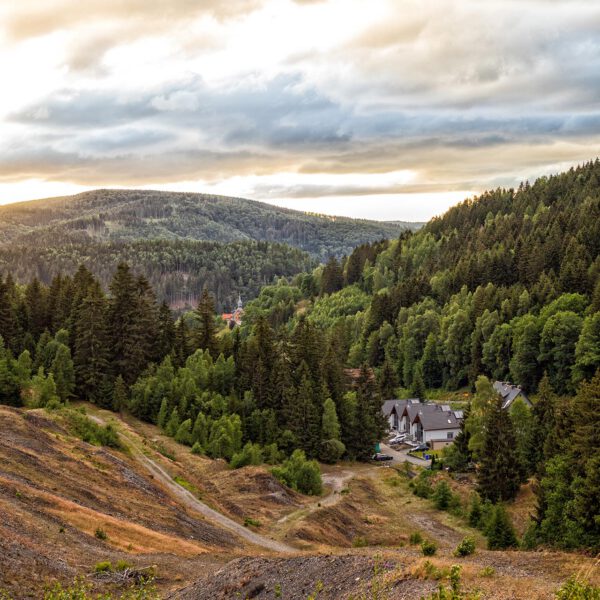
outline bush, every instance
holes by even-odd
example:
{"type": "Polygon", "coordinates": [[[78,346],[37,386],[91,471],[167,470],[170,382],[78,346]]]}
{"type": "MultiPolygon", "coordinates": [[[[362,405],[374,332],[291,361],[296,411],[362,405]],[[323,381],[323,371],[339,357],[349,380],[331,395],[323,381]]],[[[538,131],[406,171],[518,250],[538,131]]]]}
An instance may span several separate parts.
{"type": "Polygon", "coordinates": [[[478,592],[471,593],[465,593],[461,590],[460,583],[460,572],[461,568],[457,565],[452,565],[450,573],[450,588],[440,585],[438,591],[428,596],[427,600],[478,600],[482,597],[478,592]]]}
{"type": "Polygon", "coordinates": [[[414,482],[411,482],[414,494],[419,497],[427,499],[430,498],[433,492],[430,481],[431,473],[428,471],[422,471],[419,475],[414,482]]]}
{"type": "Polygon", "coordinates": [[[112,563],[109,561],[103,561],[96,564],[94,569],[96,573],[99,573],[110,572],[113,570],[112,563]]]}
{"type": "Polygon", "coordinates": [[[475,543],[473,538],[469,537],[465,537],[459,544],[456,548],[453,554],[457,557],[462,557],[472,555],[475,551],[475,543]]]}
{"type": "Polygon", "coordinates": [[[414,532],[410,535],[409,539],[409,543],[412,545],[416,545],[420,544],[423,540],[422,535],[418,532],[414,532]]]}
{"type": "Polygon", "coordinates": [[[369,546],[366,538],[361,536],[355,536],[352,542],[352,546],[355,548],[360,548],[369,546]]]}
{"type": "Polygon", "coordinates": [[[437,545],[432,541],[424,540],[421,544],[421,549],[424,556],[434,556],[437,550],[437,545]]]}
{"type": "Polygon", "coordinates": [[[600,600],[600,587],[584,582],[580,582],[573,578],[570,578],[556,593],[557,600],[600,600]]]}
{"type": "Polygon", "coordinates": [[[282,466],[273,468],[272,473],[279,481],[295,490],[308,495],[319,495],[322,491],[322,482],[321,475],[318,463],[313,460],[307,460],[305,453],[298,449],[293,452],[291,457],[284,462],[282,466]]]}
{"type": "Polygon", "coordinates": [[[244,520],[244,526],[248,527],[249,526],[260,527],[261,525],[260,521],[257,520],[250,517],[246,517],[244,520]]]}
{"type": "Polygon", "coordinates": [[[262,449],[259,444],[254,444],[248,441],[240,452],[234,454],[230,462],[230,467],[235,469],[250,465],[260,465],[263,461],[262,449]]]}
{"type": "Polygon", "coordinates": [[[119,439],[117,432],[111,424],[103,426],[97,424],[80,411],[76,410],[65,410],[64,414],[70,427],[78,437],[79,437],[85,442],[98,446],[105,446],[117,449],[123,449],[123,446],[119,439]]]}
{"type": "Polygon", "coordinates": [[[488,565],[481,570],[479,574],[481,577],[485,577],[487,578],[492,577],[494,576],[496,572],[494,567],[488,565]]]}
{"type": "Polygon", "coordinates": [[[102,540],[104,541],[108,539],[108,535],[107,534],[104,530],[99,527],[95,530],[95,534],[94,534],[97,539],[102,540]]]}
{"type": "Polygon", "coordinates": [[[192,447],[191,449],[191,453],[195,455],[200,455],[204,454],[204,452],[202,446],[198,443],[200,442],[195,442],[192,447]]]}

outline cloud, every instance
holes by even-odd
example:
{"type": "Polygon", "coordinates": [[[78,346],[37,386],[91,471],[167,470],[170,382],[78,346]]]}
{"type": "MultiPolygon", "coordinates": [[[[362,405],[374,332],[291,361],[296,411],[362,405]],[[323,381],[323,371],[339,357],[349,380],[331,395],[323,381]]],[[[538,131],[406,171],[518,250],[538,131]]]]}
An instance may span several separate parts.
{"type": "Polygon", "coordinates": [[[93,0],[89,2],[25,0],[0,16],[4,34],[0,49],[8,54],[0,64],[0,77],[20,55],[30,56],[26,73],[30,93],[17,96],[22,82],[14,69],[4,76],[10,99],[1,98],[0,178],[37,178],[86,185],[134,185],[202,180],[214,186],[234,181],[259,198],[352,198],[481,189],[491,185],[510,185],[567,164],[593,158],[600,148],[600,35],[600,4],[575,0],[488,0],[447,0],[441,5],[437,0],[249,0],[157,0],[93,0]],[[397,182],[384,178],[402,169],[415,173],[411,182],[397,182]],[[384,177],[381,182],[357,182],[356,175],[384,177]],[[323,183],[322,174],[336,175],[336,181],[323,183]],[[289,183],[282,178],[291,172],[300,178],[289,183]],[[44,58],[36,72],[34,57],[44,58]]]}

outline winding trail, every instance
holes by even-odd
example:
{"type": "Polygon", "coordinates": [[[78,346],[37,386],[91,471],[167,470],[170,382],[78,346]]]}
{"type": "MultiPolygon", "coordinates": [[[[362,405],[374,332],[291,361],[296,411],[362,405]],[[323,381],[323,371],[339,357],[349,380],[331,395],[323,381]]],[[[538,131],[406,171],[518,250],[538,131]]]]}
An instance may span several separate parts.
{"type": "MultiPolygon", "coordinates": [[[[136,441],[122,431],[118,431],[118,435],[126,440],[132,452],[132,457],[159,481],[179,500],[187,507],[201,514],[210,521],[221,526],[254,545],[279,553],[292,554],[298,554],[299,550],[282,542],[266,537],[254,532],[219,512],[211,508],[196,497],[189,491],[173,480],[166,470],[155,461],[144,454],[139,448],[136,441]]],[[[107,421],[96,415],[87,415],[93,420],[101,425],[105,425],[107,421]]]]}

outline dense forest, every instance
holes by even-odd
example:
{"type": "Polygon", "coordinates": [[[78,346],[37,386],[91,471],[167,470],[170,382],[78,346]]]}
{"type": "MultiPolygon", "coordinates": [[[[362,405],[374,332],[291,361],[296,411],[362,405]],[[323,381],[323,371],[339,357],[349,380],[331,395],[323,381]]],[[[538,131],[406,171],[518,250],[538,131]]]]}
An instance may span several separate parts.
{"type": "MultiPolygon", "coordinates": [[[[0,284],[0,403],[53,407],[76,396],[154,423],[194,452],[227,459],[232,466],[286,461],[278,472],[281,479],[301,490],[316,493],[320,486],[312,460],[367,459],[384,431],[382,400],[408,394],[424,399],[436,389],[474,391],[461,432],[442,460],[451,471],[477,467],[478,494],[471,508],[472,525],[495,523],[499,547],[514,545],[501,504],[513,500],[523,482],[533,479],[538,506],[524,543],[599,550],[600,460],[600,161],[512,190],[497,190],[460,204],[416,233],[403,232],[398,239],[361,244],[341,261],[332,256],[325,264],[263,287],[258,297],[247,305],[243,326],[229,331],[215,314],[214,298],[204,289],[196,309],[176,320],[167,304],[159,302],[148,280],[120,262],[106,290],[84,265],[72,276],[56,275],[47,287],[35,278],[23,286],[8,273],[0,284]],[[490,382],[495,378],[520,384],[535,400],[532,409],[520,402],[505,411],[490,382]]],[[[414,486],[423,496],[429,493],[425,479],[414,486]]]]}
{"type": "Polygon", "coordinates": [[[113,410],[127,410],[139,418],[157,424],[195,452],[229,460],[235,467],[264,462],[275,464],[289,458],[280,469],[281,478],[294,487],[311,493],[321,488],[318,468],[305,457],[334,462],[342,456],[367,460],[384,431],[381,400],[370,371],[365,368],[351,390],[347,383],[342,364],[323,330],[301,318],[292,333],[275,332],[264,319],[258,319],[251,333],[242,337],[239,329],[230,332],[215,314],[214,298],[205,290],[195,311],[176,320],[166,302],[158,305],[154,291],[144,276],[136,276],[126,263],[119,264],[110,283],[108,296],[92,273],[82,265],[73,276],[56,276],[49,287],[35,279],[25,286],[17,285],[10,275],[0,281],[0,403],[53,408],[77,396],[113,410]]]}
{"type": "Polygon", "coordinates": [[[69,197],[62,197],[0,206],[0,241],[13,244],[55,246],[58,239],[63,247],[66,242],[80,244],[93,241],[190,240],[228,242],[253,240],[285,243],[303,250],[320,260],[326,260],[331,254],[340,257],[351,252],[356,245],[381,239],[397,237],[402,230],[420,227],[420,223],[380,222],[310,214],[243,199],[201,194],[133,190],[97,190],[69,197]]]}
{"type": "Polygon", "coordinates": [[[254,321],[265,318],[272,326],[293,330],[300,317],[329,333],[341,363],[355,367],[364,363],[374,370],[382,398],[425,397],[435,389],[477,391],[462,435],[446,458],[448,464],[463,468],[474,461],[479,465],[481,496],[491,502],[513,499],[523,480],[536,477],[539,507],[529,540],[571,547],[599,548],[600,462],[600,227],[600,164],[598,160],[558,175],[523,184],[516,190],[496,190],[458,205],[417,232],[402,234],[398,240],[358,246],[343,262],[332,258],[324,266],[268,287],[247,307],[245,327],[251,328],[254,321]],[[498,406],[498,396],[491,388],[491,380],[511,381],[538,398],[533,411],[519,405],[508,416],[498,406]]]}
{"type": "Polygon", "coordinates": [[[311,268],[316,263],[305,252],[281,243],[248,241],[228,243],[160,240],[125,242],[56,242],[54,235],[45,234],[49,239],[42,237],[34,243],[16,243],[0,244],[0,271],[9,272],[17,282],[28,282],[35,278],[48,285],[57,275],[74,273],[82,263],[98,278],[103,288],[107,290],[113,273],[120,262],[125,261],[147,277],[159,299],[164,300],[175,310],[195,307],[203,289],[209,290],[215,299],[218,312],[231,310],[236,304],[239,293],[245,301],[256,297],[262,286],[272,283],[275,277],[294,275],[311,268]]]}

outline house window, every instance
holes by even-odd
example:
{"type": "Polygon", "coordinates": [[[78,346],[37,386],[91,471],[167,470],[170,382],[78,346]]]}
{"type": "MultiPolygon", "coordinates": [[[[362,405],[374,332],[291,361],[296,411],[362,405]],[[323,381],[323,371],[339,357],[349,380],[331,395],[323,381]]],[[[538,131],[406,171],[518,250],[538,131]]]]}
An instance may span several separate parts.
{"type": "Polygon", "coordinates": [[[453,432],[448,432],[447,435],[447,439],[453,439],[453,432]]]}

